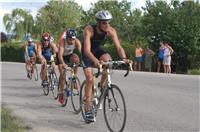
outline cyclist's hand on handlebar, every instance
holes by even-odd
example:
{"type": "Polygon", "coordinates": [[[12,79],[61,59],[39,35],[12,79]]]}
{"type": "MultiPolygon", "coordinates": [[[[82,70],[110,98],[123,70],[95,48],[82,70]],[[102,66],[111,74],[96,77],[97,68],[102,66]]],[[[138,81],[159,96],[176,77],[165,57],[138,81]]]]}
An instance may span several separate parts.
{"type": "Polygon", "coordinates": [[[64,63],[63,66],[64,69],[67,69],[68,65],[64,63]]]}
{"type": "Polygon", "coordinates": [[[94,63],[94,65],[98,68],[100,68],[101,65],[99,60],[95,60],[94,63]]]}

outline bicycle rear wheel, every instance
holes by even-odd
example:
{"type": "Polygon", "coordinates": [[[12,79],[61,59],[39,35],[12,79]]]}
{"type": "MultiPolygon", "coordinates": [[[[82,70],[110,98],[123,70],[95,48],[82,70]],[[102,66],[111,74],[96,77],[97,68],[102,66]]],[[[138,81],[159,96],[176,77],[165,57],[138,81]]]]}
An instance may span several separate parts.
{"type": "Polygon", "coordinates": [[[124,128],[126,123],[126,117],[127,115],[126,110],[126,106],[124,97],[121,91],[118,86],[114,85],[111,85],[111,88],[108,88],[106,92],[106,96],[104,98],[104,106],[103,111],[106,124],[108,128],[111,132],[116,132],[116,131],[120,132],[123,131],[124,128]]]}
{"type": "Polygon", "coordinates": [[[33,73],[35,81],[39,80],[38,79],[38,70],[36,64],[33,65],[34,71],[34,73],[33,73]]]}
{"type": "Polygon", "coordinates": [[[80,96],[79,98],[80,94],[80,86],[81,88],[80,84],[81,86],[79,78],[76,76],[73,78],[72,77],[71,84],[71,99],[73,108],[76,114],[78,114],[80,111],[80,101],[79,103],[80,100],[80,96]]]}
{"type": "Polygon", "coordinates": [[[58,84],[57,86],[58,82],[58,81],[56,73],[52,73],[54,74],[51,74],[51,89],[53,96],[55,100],[58,98],[58,84]]]}

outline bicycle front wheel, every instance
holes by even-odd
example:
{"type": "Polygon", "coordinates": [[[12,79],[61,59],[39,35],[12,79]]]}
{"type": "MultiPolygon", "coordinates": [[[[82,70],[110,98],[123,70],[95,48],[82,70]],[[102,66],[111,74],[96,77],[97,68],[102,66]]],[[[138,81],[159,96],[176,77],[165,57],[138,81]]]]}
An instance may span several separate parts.
{"type": "Polygon", "coordinates": [[[81,86],[80,93],[80,108],[83,119],[86,121],[85,112],[85,104],[86,106],[85,99],[85,89],[86,81],[84,81],[81,86]]]}
{"type": "Polygon", "coordinates": [[[64,103],[60,106],[65,107],[67,105],[68,101],[68,97],[70,96],[71,92],[69,88],[69,86],[67,82],[65,82],[65,86],[63,98],[64,98],[64,103]]]}
{"type": "Polygon", "coordinates": [[[104,98],[104,106],[103,111],[106,124],[108,128],[111,132],[119,132],[123,131],[126,123],[126,117],[127,115],[126,110],[126,106],[124,97],[121,91],[118,86],[114,85],[111,85],[111,87],[107,89],[106,94],[104,98]]]}
{"type": "Polygon", "coordinates": [[[38,79],[38,70],[36,64],[33,65],[34,72],[33,73],[35,81],[39,80],[38,79]]]}
{"type": "Polygon", "coordinates": [[[80,111],[80,101],[79,103],[80,99],[79,101],[80,96],[79,98],[80,94],[80,81],[78,77],[76,75],[71,81],[71,99],[73,108],[76,114],[78,114],[80,111]]]}
{"type": "Polygon", "coordinates": [[[53,96],[54,99],[56,100],[58,97],[58,82],[57,75],[54,73],[50,75],[52,76],[51,79],[51,89],[53,96]]]}
{"type": "Polygon", "coordinates": [[[46,94],[46,97],[49,93],[49,86],[47,85],[45,86],[43,86],[43,91],[45,96],[46,94]]]}

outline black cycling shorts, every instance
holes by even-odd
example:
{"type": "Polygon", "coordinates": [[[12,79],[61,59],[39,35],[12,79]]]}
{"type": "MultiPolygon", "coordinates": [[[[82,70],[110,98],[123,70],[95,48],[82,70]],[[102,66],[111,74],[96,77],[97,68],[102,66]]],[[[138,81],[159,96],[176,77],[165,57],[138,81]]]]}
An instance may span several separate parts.
{"type": "MultiPolygon", "coordinates": [[[[88,67],[92,67],[95,65],[88,59],[89,58],[85,56],[84,52],[82,52],[82,64],[84,69],[88,67]]],[[[99,48],[94,49],[96,50],[92,50],[93,55],[98,59],[100,59],[100,58],[102,55],[108,53],[102,49],[99,47],[99,48]]]]}

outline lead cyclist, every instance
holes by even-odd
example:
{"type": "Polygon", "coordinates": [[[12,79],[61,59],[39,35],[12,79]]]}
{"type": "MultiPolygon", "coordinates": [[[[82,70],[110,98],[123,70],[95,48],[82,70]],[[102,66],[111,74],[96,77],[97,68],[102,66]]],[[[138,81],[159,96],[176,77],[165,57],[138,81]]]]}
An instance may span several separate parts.
{"type": "MultiPolygon", "coordinates": [[[[111,56],[105,51],[100,47],[103,43],[105,39],[109,37],[113,42],[119,56],[122,60],[126,62],[127,61],[125,52],[119,41],[117,33],[115,29],[110,25],[110,21],[112,20],[112,14],[107,10],[101,10],[95,14],[96,21],[97,23],[92,25],[88,25],[84,28],[83,35],[84,41],[83,39],[82,50],[82,60],[83,68],[86,80],[85,95],[85,99],[86,103],[85,108],[85,112],[86,122],[93,122],[94,114],[93,116],[91,105],[92,93],[93,75],[92,68],[93,66],[100,67],[100,61],[107,61],[112,60],[111,56]]],[[[102,89],[106,79],[106,75],[102,75],[101,81],[100,81],[99,85],[102,89]]]]}

